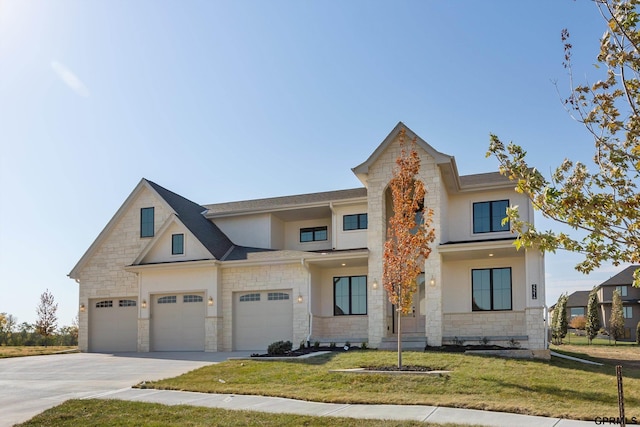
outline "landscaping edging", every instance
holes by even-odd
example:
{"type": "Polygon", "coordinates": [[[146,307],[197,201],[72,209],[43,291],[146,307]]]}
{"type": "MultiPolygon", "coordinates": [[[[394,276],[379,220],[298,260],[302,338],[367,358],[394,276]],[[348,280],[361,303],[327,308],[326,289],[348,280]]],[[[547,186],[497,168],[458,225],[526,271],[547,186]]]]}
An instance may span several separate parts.
{"type": "Polygon", "coordinates": [[[352,368],[350,369],[340,369],[330,370],[329,372],[347,373],[366,374],[390,374],[392,375],[396,374],[403,375],[409,374],[418,375],[445,375],[451,373],[452,371],[441,370],[425,371],[417,371],[385,370],[372,370],[364,368],[352,368]]]}
{"type": "Polygon", "coordinates": [[[313,357],[333,353],[330,351],[320,351],[316,352],[312,352],[307,354],[297,356],[293,356],[255,357],[248,356],[242,357],[229,357],[228,360],[242,360],[265,361],[279,361],[294,360],[305,359],[313,357]]]}

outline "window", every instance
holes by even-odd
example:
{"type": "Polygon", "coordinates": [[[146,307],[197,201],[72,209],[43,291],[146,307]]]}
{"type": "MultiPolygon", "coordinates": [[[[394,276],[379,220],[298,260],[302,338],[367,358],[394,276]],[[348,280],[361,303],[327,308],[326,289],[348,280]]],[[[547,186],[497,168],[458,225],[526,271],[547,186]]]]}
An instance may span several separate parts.
{"type": "Polygon", "coordinates": [[[327,228],[325,225],[324,227],[302,228],[300,230],[300,242],[304,242],[321,241],[327,240],[327,228]]]}
{"type": "Polygon", "coordinates": [[[100,301],[96,303],[96,308],[106,308],[113,307],[113,301],[111,300],[103,300],[105,301],[100,301]]]}
{"type": "Polygon", "coordinates": [[[473,311],[506,310],[511,310],[512,306],[511,295],[511,268],[496,268],[492,269],[476,269],[472,270],[472,307],[473,311]]]}
{"type": "Polygon", "coordinates": [[[585,316],[585,308],[583,307],[574,307],[570,308],[570,318],[578,317],[579,316],[585,316]]]}
{"type": "Polygon", "coordinates": [[[177,303],[177,297],[175,296],[166,296],[158,298],[157,304],[170,304],[177,303]]]}
{"type": "Polygon", "coordinates": [[[258,293],[252,293],[250,294],[242,295],[239,300],[240,300],[240,302],[259,301],[260,301],[260,294],[258,293]]]}
{"type": "Polygon", "coordinates": [[[366,315],[367,313],[366,276],[351,276],[349,277],[334,277],[334,315],[366,315]]]}
{"type": "Polygon", "coordinates": [[[623,286],[616,286],[616,290],[618,290],[620,294],[621,297],[625,297],[628,296],[628,290],[626,285],[621,285],[623,286]]]}
{"type": "Polygon", "coordinates": [[[184,254],[184,234],[173,234],[172,237],[172,255],[180,255],[184,254]]]}
{"type": "Polygon", "coordinates": [[[473,232],[476,233],[497,232],[510,230],[509,221],[502,226],[502,221],[506,216],[506,210],[509,205],[509,200],[501,200],[497,201],[483,202],[473,203],[473,232]]]}
{"type": "Polygon", "coordinates": [[[629,319],[633,317],[633,311],[631,306],[627,306],[629,307],[623,307],[623,316],[625,319],[629,319]]]}
{"type": "Polygon", "coordinates": [[[269,292],[268,295],[268,299],[269,301],[282,300],[289,300],[289,298],[290,298],[288,293],[278,292],[269,292]]]}
{"type": "Polygon", "coordinates": [[[154,207],[141,208],[140,223],[140,237],[154,237],[154,207]]]}
{"type": "Polygon", "coordinates": [[[119,300],[119,307],[135,307],[136,305],[136,301],[134,300],[119,300]]]}
{"type": "Polygon", "coordinates": [[[199,295],[184,295],[183,298],[183,303],[190,303],[203,302],[203,297],[199,295]]]}
{"type": "Polygon", "coordinates": [[[368,216],[365,212],[361,214],[345,215],[343,217],[343,230],[347,231],[348,230],[354,230],[367,229],[368,225],[368,216]]]}

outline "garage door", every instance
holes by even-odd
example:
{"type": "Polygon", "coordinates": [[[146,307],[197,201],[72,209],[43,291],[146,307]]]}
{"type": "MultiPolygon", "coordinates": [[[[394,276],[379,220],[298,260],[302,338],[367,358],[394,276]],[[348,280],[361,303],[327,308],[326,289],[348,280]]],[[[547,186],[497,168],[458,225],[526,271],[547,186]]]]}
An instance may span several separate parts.
{"type": "Polygon", "coordinates": [[[90,300],[89,307],[89,350],[93,352],[114,352],[137,351],[137,320],[138,316],[137,299],[108,299],[90,300]]]}
{"type": "Polygon", "coordinates": [[[205,333],[205,311],[204,294],[182,294],[154,295],[151,315],[151,348],[155,351],[204,351],[205,333]]]}
{"type": "Polygon", "coordinates": [[[293,319],[292,290],[287,290],[266,292],[262,291],[234,293],[234,350],[247,350],[266,351],[268,345],[276,341],[293,341],[293,319]]]}

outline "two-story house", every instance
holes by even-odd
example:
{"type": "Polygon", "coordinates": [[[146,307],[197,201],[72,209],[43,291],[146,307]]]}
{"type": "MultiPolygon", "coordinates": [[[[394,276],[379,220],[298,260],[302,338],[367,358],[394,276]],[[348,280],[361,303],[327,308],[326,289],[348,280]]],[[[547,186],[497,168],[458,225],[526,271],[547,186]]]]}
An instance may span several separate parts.
{"type": "MultiPolygon", "coordinates": [[[[396,313],[382,286],[383,248],[391,207],[390,182],[399,150],[399,132],[405,127],[408,140],[416,135],[400,122],[364,162],[352,169],[364,187],[337,191],[205,205],[195,203],[143,178],[70,273],[79,284],[79,344],[82,351],[152,351],[187,350],[198,351],[263,350],[273,341],[290,340],[296,345],[308,341],[367,343],[374,348],[396,335],[396,313]]],[[[412,313],[402,318],[403,332],[430,347],[461,340],[471,343],[485,338],[498,345],[518,341],[522,347],[545,354],[546,348],[545,295],[543,254],[535,250],[515,250],[509,224],[501,223],[508,205],[518,205],[524,220],[534,221],[530,200],[514,191],[514,184],[498,173],[459,175],[454,157],[441,153],[417,136],[417,149],[422,162],[419,176],[428,190],[423,204],[433,209],[436,237],[430,257],[425,261],[412,313]]]]}
{"type": "Polygon", "coordinates": [[[613,298],[613,292],[617,289],[620,293],[623,306],[624,328],[624,339],[635,341],[636,337],[636,328],[640,319],[640,288],[633,287],[633,275],[636,270],[640,268],[640,265],[632,265],[622,271],[604,282],[597,287],[597,293],[599,304],[601,325],[606,329],[609,328],[613,298]]]}

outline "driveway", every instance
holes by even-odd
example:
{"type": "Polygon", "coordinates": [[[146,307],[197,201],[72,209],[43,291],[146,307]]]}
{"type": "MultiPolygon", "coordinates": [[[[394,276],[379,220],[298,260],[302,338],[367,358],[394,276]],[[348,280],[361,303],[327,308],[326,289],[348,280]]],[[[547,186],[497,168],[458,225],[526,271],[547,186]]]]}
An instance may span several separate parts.
{"type": "Polygon", "coordinates": [[[0,418],[0,427],[8,426],[25,421],[37,414],[70,399],[92,397],[108,392],[124,389],[143,381],[173,377],[209,364],[223,361],[232,356],[248,356],[249,352],[219,353],[204,353],[200,352],[188,353],[168,352],[170,353],[120,353],[114,354],[80,353],[0,359],[0,407],[2,411],[0,418]]]}

